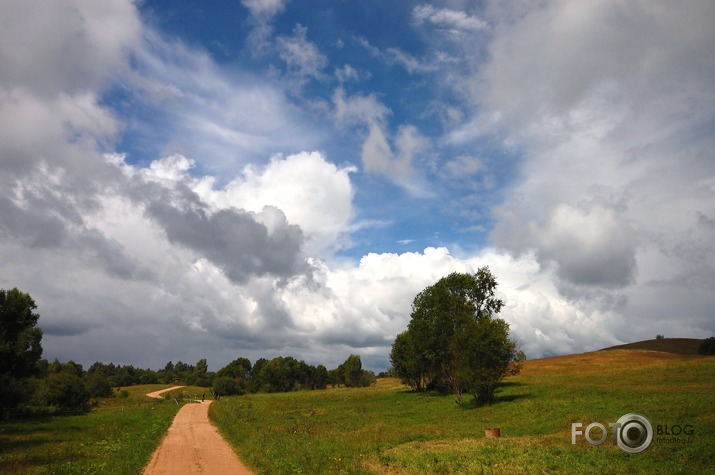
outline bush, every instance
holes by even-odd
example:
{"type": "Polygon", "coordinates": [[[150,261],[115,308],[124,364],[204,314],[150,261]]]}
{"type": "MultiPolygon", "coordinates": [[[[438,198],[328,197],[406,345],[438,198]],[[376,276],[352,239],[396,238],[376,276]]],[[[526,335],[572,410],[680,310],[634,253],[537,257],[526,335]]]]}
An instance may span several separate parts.
{"type": "Polygon", "coordinates": [[[704,355],[715,355],[715,337],[710,337],[705,339],[704,339],[699,348],[699,354],[704,355]]]}
{"type": "Polygon", "coordinates": [[[37,402],[42,405],[68,409],[74,409],[86,407],[90,397],[84,382],[79,376],[66,372],[52,374],[47,378],[41,382],[36,395],[37,402]]]}
{"type": "Polygon", "coordinates": [[[108,379],[100,374],[94,373],[87,376],[85,380],[85,384],[90,397],[110,397],[114,395],[108,379]]]}
{"type": "Polygon", "coordinates": [[[212,387],[212,391],[221,395],[233,395],[238,394],[238,391],[235,379],[227,376],[222,376],[214,379],[212,387]]]}

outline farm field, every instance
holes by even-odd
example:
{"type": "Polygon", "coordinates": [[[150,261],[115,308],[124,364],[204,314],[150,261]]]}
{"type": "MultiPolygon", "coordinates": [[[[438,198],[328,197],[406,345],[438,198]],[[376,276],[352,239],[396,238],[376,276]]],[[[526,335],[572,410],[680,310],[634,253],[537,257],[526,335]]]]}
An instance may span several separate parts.
{"type": "MultiPolygon", "coordinates": [[[[715,473],[715,359],[659,351],[615,349],[584,354],[527,361],[521,374],[508,379],[493,405],[457,407],[452,396],[413,393],[394,379],[380,379],[375,387],[360,389],[334,389],[276,394],[256,394],[226,398],[211,406],[210,417],[246,463],[258,473],[426,473],[530,474],[535,473],[715,473]],[[608,440],[599,446],[591,446],[581,435],[574,446],[571,442],[571,423],[600,422],[606,426],[630,412],[646,415],[655,430],[692,428],[692,435],[675,440],[656,435],[651,447],[639,454],[628,454],[617,448],[609,428],[608,440]],[[484,429],[500,427],[502,438],[485,439],[484,429]]],[[[595,428],[592,437],[598,439],[600,432],[595,428]]]]}
{"type": "MultiPolygon", "coordinates": [[[[16,419],[0,422],[0,473],[35,474],[139,474],[147,463],[180,407],[171,399],[151,399],[146,396],[148,392],[169,387],[166,385],[143,385],[129,387],[121,390],[118,397],[101,400],[99,406],[87,414],[61,415],[16,419]]],[[[199,394],[207,389],[185,387],[169,394],[178,397],[199,394]]]]}

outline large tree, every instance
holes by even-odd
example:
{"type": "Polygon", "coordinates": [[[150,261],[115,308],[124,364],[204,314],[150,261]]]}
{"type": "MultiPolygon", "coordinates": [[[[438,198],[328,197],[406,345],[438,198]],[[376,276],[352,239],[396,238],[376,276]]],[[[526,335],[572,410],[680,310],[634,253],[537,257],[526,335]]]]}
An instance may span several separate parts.
{"type": "Polygon", "coordinates": [[[494,294],[497,287],[496,279],[487,267],[482,267],[475,274],[452,273],[420,292],[413,301],[411,318],[406,331],[397,336],[391,354],[393,369],[404,381],[417,389],[428,387],[454,392],[460,405],[464,391],[473,394],[479,403],[492,401],[498,384],[507,374],[515,374],[523,357],[515,342],[508,337],[509,323],[495,317],[505,303],[494,294]]]}
{"type": "Polygon", "coordinates": [[[9,290],[0,289],[0,407],[5,417],[9,417],[9,411],[20,403],[28,394],[26,386],[27,379],[38,372],[38,363],[42,354],[41,340],[43,332],[37,326],[39,315],[34,312],[36,305],[30,295],[15,288],[9,290]]]}

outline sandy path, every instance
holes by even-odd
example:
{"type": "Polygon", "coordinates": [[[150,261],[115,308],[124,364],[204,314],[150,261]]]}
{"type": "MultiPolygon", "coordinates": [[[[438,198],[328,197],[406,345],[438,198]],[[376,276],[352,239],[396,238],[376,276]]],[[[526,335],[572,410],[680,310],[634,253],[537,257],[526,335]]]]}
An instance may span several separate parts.
{"type": "MultiPolygon", "coordinates": [[[[230,447],[208,420],[208,409],[213,400],[204,402],[187,404],[180,409],[167,432],[166,436],[144,471],[144,475],[157,475],[161,474],[176,475],[196,473],[249,475],[253,473],[242,463],[230,447]]],[[[176,387],[148,394],[151,397],[161,397],[161,393],[177,388],[176,387]]]]}
{"type": "Polygon", "coordinates": [[[161,398],[163,393],[171,391],[177,389],[185,387],[186,386],[174,386],[169,388],[156,391],[146,394],[148,397],[155,398],[161,398]]]}

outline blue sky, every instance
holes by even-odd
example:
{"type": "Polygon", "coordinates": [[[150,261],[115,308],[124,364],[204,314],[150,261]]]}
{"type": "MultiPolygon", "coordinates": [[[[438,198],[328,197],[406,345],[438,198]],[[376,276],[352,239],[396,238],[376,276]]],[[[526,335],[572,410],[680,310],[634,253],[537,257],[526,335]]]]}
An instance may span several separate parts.
{"type": "Polygon", "coordinates": [[[89,363],[100,361],[160,367],[170,360],[192,363],[206,357],[214,371],[237,357],[293,356],[333,367],[356,352],[370,369],[386,369],[391,341],[406,328],[414,295],[451,271],[470,272],[488,264],[507,304],[502,313],[529,358],[579,352],[656,336],[705,338],[715,333],[715,198],[714,123],[715,34],[709,23],[715,12],[711,2],[479,2],[456,0],[421,2],[244,0],[239,2],[119,1],[108,4],[79,0],[44,4],[1,2],[0,66],[0,287],[27,290],[38,302],[46,357],[89,363]]]}

